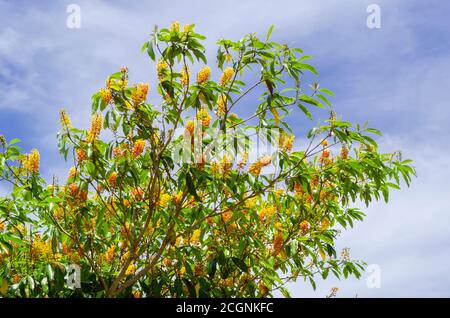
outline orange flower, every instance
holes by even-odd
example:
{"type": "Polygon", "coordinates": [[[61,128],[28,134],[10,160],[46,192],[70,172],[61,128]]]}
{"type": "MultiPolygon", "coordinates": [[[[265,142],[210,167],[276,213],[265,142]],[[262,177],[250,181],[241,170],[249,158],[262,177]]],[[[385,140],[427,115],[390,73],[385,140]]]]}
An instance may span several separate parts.
{"type": "Polygon", "coordinates": [[[75,183],[71,183],[69,186],[69,188],[71,196],[76,196],[78,192],[78,185],[75,183]]]}
{"type": "Polygon", "coordinates": [[[300,225],[300,229],[302,233],[306,233],[309,230],[310,226],[309,222],[305,220],[301,222],[300,225]]]}
{"type": "Polygon", "coordinates": [[[144,150],[145,146],[145,141],[141,139],[140,139],[135,142],[135,143],[132,150],[132,156],[134,159],[141,155],[144,150]]]}
{"type": "Polygon", "coordinates": [[[138,201],[143,199],[144,191],[140,188],[136,188],[132,190],[132,197],[136,200],[138,201]]]}
{"type": "Polygon", "coordinates": [[[273,246],[275,254],[277,255],[281,252],[283,245],[283,236],[281,232],[277,232],[274,236],[274,239],[273,246]]]}
{"type": "Polygon", "coordinates": [[[108,184],[113,188],[115,188],[116,184],[117,177],[117,173],[115,172],[114,172],[109,176],[108,180],[108,184]]]}

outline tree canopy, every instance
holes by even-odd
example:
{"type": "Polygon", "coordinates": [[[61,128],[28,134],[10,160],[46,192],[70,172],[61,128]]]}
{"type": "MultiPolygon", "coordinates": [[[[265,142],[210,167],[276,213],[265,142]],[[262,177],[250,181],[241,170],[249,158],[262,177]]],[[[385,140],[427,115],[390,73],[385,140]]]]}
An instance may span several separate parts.
{"type": "Polygon", "coordinates": [[[194,25],[181,26],[177,21],[168,28],[156,28],[142,48],[154,64],[157,82],[129,85],[127,67],[107,77],[105,86],[92,96],[92,116],[90,128],[82,129],[74,127],[66,110],[60,111],[61,131],[58,135],[58,147],[65,159],[74,162],[66,180],[44,180],[40,173],[40,153],[35,149],[25,154],[17,139],[7,140],[0,135],[0,181],[11,186],[11,191],[0,198],[0,295],[7,297],[271,297],[276,290],[289,297],[286,283],[300,279],[315,286],[316,278],[360,276],[365,263],[351,259],[347,250],[337,251],[334,245],[338,234],[366,216],[357,206],[381,199],[388,201],[390,191],[410,182],[415,172],[410,160],[403,160],[398,152],[380,153],[375,138],[382,134],[376,129],[342,120],[329,101],[335,94],[315,82],[306,82],[318,73],[301,49],[271,41],[272,26],[263,40],[250,33],[237,41],[219,39],[216,62],[208,62],[203,44],[205,37],[195,31],[194,25]],[[306,136],[294,136],[299,121],[310,124],[306,136]],[[71,284],[69,278],[75,264],[80,270],[80,285],[71,284]],[[324,116],[314,124],[313,115],[324,116]]]}

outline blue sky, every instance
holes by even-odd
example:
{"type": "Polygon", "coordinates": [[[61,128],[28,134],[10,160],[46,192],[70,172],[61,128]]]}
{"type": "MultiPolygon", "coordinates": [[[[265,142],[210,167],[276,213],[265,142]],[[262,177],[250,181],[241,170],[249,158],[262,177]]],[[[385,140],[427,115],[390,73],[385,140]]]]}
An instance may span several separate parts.
{"type": "Polygon", "coordinates": [[[105,77],[125,65],[129,66],[131,82],[154,80],[154,68],[139,50],[155,24],[163,26],[175,20],[185,23],[195,23],[199,32],[206,35],[210,61],[214,61],[214,43],[220,37],[236,39],[249,32],[258,32],[262,37],[270,25],[275,24],[274,40],[302,48],[306,54],[314,56],[313,62],[320,74],[318,82],[337,93],[333,103],[339,115],[356,123],[368,120],[371,126],[381,129],[386,134],[378,140],[382,149],[388,151],[402,150],[404,157],[413,158],[419,175],[410,189],[394,193],[389,204],[377,203],[367,209],[368,217],[353,230],[343,233],[338,242],[339,247],[350,247],[352,257],[381,266],[381,288],[367,288],[365,275],[359,280],[319,282],[317,292],[301,281],[289,285],[294,297],[324,297],[334,285],[340,288],[339,297],[414,297],[450,296],[450,227],[449,142],[447,137],[450,131],[450,30],[449,26],[450,2],[442,1],[396,0],[384,1],[366,0],[218,1],[5,1],[0,0],[0,132],[9,139],[17,137],[23,140],[22,146],[28,151],[33,147],[41,149],[44,175],[58,174],[63,178],[67,166],[58,154],[55,135],[59,128],[58,109],[66,106],[76,126],[88,127],[90,107],[90,95],[103,86],[105,77]],[[66,8],[72,2],[81,7],[81,29],[66,28],[66,8]],[[370,29],[366,27],[367,6],[374,3],[381,7],[381,29],[370,29]]]}

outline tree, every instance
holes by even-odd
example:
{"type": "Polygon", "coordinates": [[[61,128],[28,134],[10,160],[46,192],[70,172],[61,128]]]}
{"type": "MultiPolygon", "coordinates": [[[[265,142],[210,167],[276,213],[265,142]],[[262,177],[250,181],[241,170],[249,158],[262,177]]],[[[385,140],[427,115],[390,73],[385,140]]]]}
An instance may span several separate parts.
{"type": "Polygon", "coordinates": [[[360,276],[364,263],[350,259],[347,250],[341,254],[333,247],[339,232],[364,218],[364,213],[354,206],[361,201],[368,205],[373,199],[388,198],[390,190],[410,181],[415,172],[410,160],[402,160],[398,153],[380,153],[373,135],[381,135],[378,130],[354,124],[337,117],[328,99],[334,94],[317,83],[305,86],[306,73],[318,74],[301,50],[270,41],[271,27],[264,41],[249,33],[238,41],[219,39],[214,73],[208,65],[202,41],[206,38],[194,31],[194,25],[186,25],[182,31],[177,21],[167,29],[156,29],[142,48],[156,64],[157,84],[153,103],[147,102],[148,84],[128,85],[128,69],[124,68],[108,77],[105,87],[92,96],[92,125],[86,130],[74,128],[66,111],[60,113],[62,130],[58,135],[58,146],[65,159],[74,161],[66,182],[60,185],[55,177],[49,185],[39,174],[40,155],[37,149],[26,155],[15,140],[0,139],[0,180],[11,185],[11,192],[0,198],[0,291],[4,296],[57,297],[81,296],[100,297],[213,297],[222,296],[267,297],[277,290],[288,296],[284,283],[301,278],[314,286],[318,274],[325,279],[331,273],[337,277],[360,276]],[[294,115],[297,125],[301,114],[312,120],[312,113],[321,115],[327,112],[327,119],[313,126],[295,149],[291,119],[294,115]],[[255,155],[250,131],[260,139],[264,138],[273,151],[255,155]],[[68,283],[71,263],[81,267],[81,289],[68,283]],[[210,79],[217,69],[222,73],[217,81],[210,79]],[[235,114],[234,110],[250,114],[242,118],[235,114]],[[202,66],[194,77],[190,70],[196,70],[197,64],[202,66]]]}

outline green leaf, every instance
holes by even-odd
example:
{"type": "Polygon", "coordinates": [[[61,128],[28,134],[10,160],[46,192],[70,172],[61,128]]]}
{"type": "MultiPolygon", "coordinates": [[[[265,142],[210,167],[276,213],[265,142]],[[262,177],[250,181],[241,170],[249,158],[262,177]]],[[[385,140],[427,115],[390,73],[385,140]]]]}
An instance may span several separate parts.
{"type": "Polygon", "coordinates": [[[302,104],[298,104],[298,106],[309,119],[312,120],[313,118],[311,114],[307,108],[303,105],[302,104]]]}
{"type": "Polygon", "coordinates": [[[274,28],[274,25],[271,25],[268,30],[266,37],[266,41],[268,41],[271,35],[274,28]]]}

